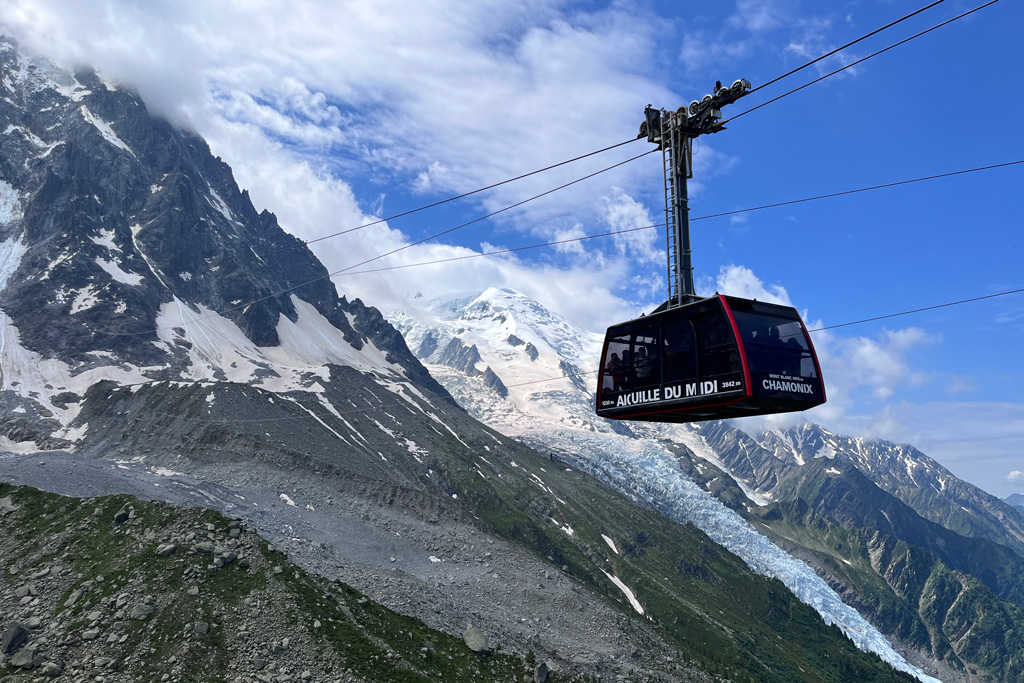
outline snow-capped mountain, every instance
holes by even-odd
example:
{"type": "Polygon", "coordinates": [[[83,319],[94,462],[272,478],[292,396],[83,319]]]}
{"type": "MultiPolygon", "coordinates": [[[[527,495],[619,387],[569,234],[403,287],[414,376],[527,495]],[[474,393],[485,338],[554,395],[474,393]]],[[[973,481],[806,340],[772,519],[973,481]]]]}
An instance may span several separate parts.
{"type": "Polygon", "coordinates": [[[22,448],[69,447],[82,437],[84,427],[72,428],[86,389],[104,379],[123,384],[160,380],[193,381],[200,379],[246,382],[272,391],[313,390],[328,377],[328,364],[351,366],[394,386],[414,381],[444,395],[377,311],[337,296],[323,266],[298,240],[282,231],[270,212],[257,213],[245,192],[238,189],[226,164],[211,156],[204,140],[150,116],[136,94],[104,82],[88,69],[71,75],[42,59],[25,59],[11,42],[0,42],[3,96],[0,100],[2,171],[0,175],[0,395],[4,408],[0,434],[22,448]],[[281,283],[307,283],[285,289],[281,283]]]}
{"type": "MultiPolygon", "coordinates": [[[[754,571],[780,579],[800,598],[815,608],[827,622],[837,624],[859,647],[875,652],[898,668],[913,673],[922,680],[934,680],[897,653],[883,635],[841,599],[809,566],[782,551],[710,492],[720,490],[722,478],[729,478],[728,467],[703,433],[703,427],[649,423],[618,423],[597,418],[592,406],[601,336],[581,331],[519,292],[491,288],[476,296],[459,296],[429,301],[415,300],[417,313],[395,312],[389,316],[431,371],[461,404],[482,421],[539,449],[555,453],[638,501],[677,521],[691,523],[743,559],[754,571]],[[470,366],[447,364],[444,349],[469,348],[476,363],[470,366]],[[505,392],[493,389],[499,381],[505,392]],[[485,372],[496,379],[485,380],[485,372]]],[[[761,483],[753,467],[746,478],[735,478],[751,498],[736,505],[751,506],[761,499],[754,489],[761,483]]]]}
{"type": "Polygon", "coordinates": [[[769,431],[753,436],[731,429],[726,425],[713,425],[703,430],[705,438],[721,456],[732,472],[742,477],[758,493],[769,498],[775,497],[780,483],[813,458],[835,459],[850,462],[880,487],[914,509],[920,516],[964,536],[988,539],[1012,548],[1019,554],[1024,554],[1024,520],[1011,506],[977,487],[958,478],[937,462],[912,446],[836,434],[815,424],[805,424],[798,427],[769,431]]]}
{"type": "MultiPolygon", "coordinates": [[[[513,656],[551,658],[570,680],[796,680],[829,681],[850,670],[869,680],[904,681],[904,676],[857,649],[784,588],[752,571],[692,526],[675,524],[559,460],[530,449],[469,417],[411,353],[401,335],[374,308],[338,295],[318,260],[266,211],[259,213],[201,138],[150,115],[140,97],[84,68],[71,74],[0,39],[0,348],[0,479],[85,498],[115,492],[216,508],[253,526],[305,567],[344,581],[385,605],[458,637],[472,624],[513,656]]],[[[541,405],[544,413],[598,439],[610,431],[571,405],[571,390],[585,391],[584,343],[552,317],[542,337],[524,326],[500,330],[510,358],[532,359],[523,377],[497,376],[498,360],[482,340],[477,348],[452,338],[417,339],[416,346],[497,400],[524,395],[523,382],[557,368],[571,380],[521,407],[524,417],[541,405]]],[[[413,679],[427,681],[414,657],[395,663],[413,679]]],[[[493,317],[483,305],[475,312],[481,324],[493,317]]]]}

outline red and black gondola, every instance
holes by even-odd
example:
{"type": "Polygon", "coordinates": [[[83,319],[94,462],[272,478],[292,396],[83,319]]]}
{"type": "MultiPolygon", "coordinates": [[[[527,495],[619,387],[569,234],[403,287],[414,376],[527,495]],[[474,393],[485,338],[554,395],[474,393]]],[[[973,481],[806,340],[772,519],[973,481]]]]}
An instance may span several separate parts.
{"type": "Polygon", "coordinates": [[[825,403],[826,397],[819,365],[808,333],[797,311],[792,307],[729,296],[718,295],[673,308],[662,307],[652,314],[608,328],[604,345],[596,401],[597,415],[607,418],[667,422],[692,422],[800,411],[825,403]]]}

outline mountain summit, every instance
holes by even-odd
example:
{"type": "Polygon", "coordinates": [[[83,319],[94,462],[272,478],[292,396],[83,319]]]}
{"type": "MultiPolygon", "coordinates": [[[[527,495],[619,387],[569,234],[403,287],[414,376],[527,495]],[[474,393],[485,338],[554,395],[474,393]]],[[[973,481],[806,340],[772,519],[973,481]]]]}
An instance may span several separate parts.
{"type": "Polygon", "coordinates": [[[414,381],[444,395],[376,310],[337,295],[324,267],[300,241],[284,232],[270,212],[257,213],[245,192],[239,190],[227,165],[211,155],[204,140],[150,115],[136,93],[104,82],[90,69],[70,74],[42,59],[26,60],[11,41],[0,42],[4,97],[0,101],[0,125],[3,129],[0,194],[0,321],[4,342],[0,364],[5,418],[0,433],[15,442],[34,442],[41,448],[70,445],[76,438],[71,428],[86,388],[105,378],[122,384],[152,381],[230,380],[280,390],[313,387],[333,362],[401,382],[414,381]]]}

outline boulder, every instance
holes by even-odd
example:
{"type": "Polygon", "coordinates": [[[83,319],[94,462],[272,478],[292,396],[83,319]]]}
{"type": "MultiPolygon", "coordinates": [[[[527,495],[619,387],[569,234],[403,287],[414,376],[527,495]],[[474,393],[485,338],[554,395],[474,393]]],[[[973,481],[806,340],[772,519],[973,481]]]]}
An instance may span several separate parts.
{"type": "Polygon", "coordinates": [[[466,644],[473,652],[480,654],[485,654],[489,652],[489,646],[486,637],[479,629],[472,625],[469,625],[464,633],[463,637],[466,644]]]}
{"type": "Polygon", "coordinates": [[[143,603],[137,603],[132,608],[128,616],[132,619],[144,621],[153,615],[154,609],[151,605],[143,603]]]}
{"type": "Polygon", "coordinates": [[[14,512],[20,508],[14,505],[11,495],[0,499],[0,517],[3,517],[10,513],[14,512]]]}
{"type": "Polygon", "coordinates": [[[41,674],[48,677],[55,678],[59,677],[63,672],[63,668],[59,663],[53,662],[46,662],[41,668],[39,672],[41,674]]]}
{"type": "Polygon", "coordinates": [[[17,667],[28,670],[39,667],[42,662],[41,658],[38,654],[34,646],[29,646],[21,649],[12,656],[9,661],[10,666],[17,667]]]}
{"type": "Polygon", "coordinates": [[[0,654],[9,654],[13,653],[23,646],[28,641],[29,635],[29,631],[24,625],[19,622],[13,622],[7,628],[0,643],[0,654]]]}

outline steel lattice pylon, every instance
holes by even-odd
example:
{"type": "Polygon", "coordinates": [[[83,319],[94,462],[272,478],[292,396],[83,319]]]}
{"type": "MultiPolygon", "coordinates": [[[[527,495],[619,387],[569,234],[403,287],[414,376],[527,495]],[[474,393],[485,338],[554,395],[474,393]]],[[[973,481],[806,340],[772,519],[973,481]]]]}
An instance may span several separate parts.
{"type": "Polygon", "coordinates": [[[715,133],[725,129],[720,123],[722,116],[720,108],[742,97],[752,87],[748,81],[740,79],[727,88],[716,82],[715,93],[676,111],[656,110],[647,105],[639,137],[647,137],[648,141],[658,144],[663,154],[662,160],[664,183],[666,230],[668,300],[662,308],[673,308],[700,300],[694,291],[689,225],[687,179],[692,178],[692,140],[700,135],[715,133]]]}

